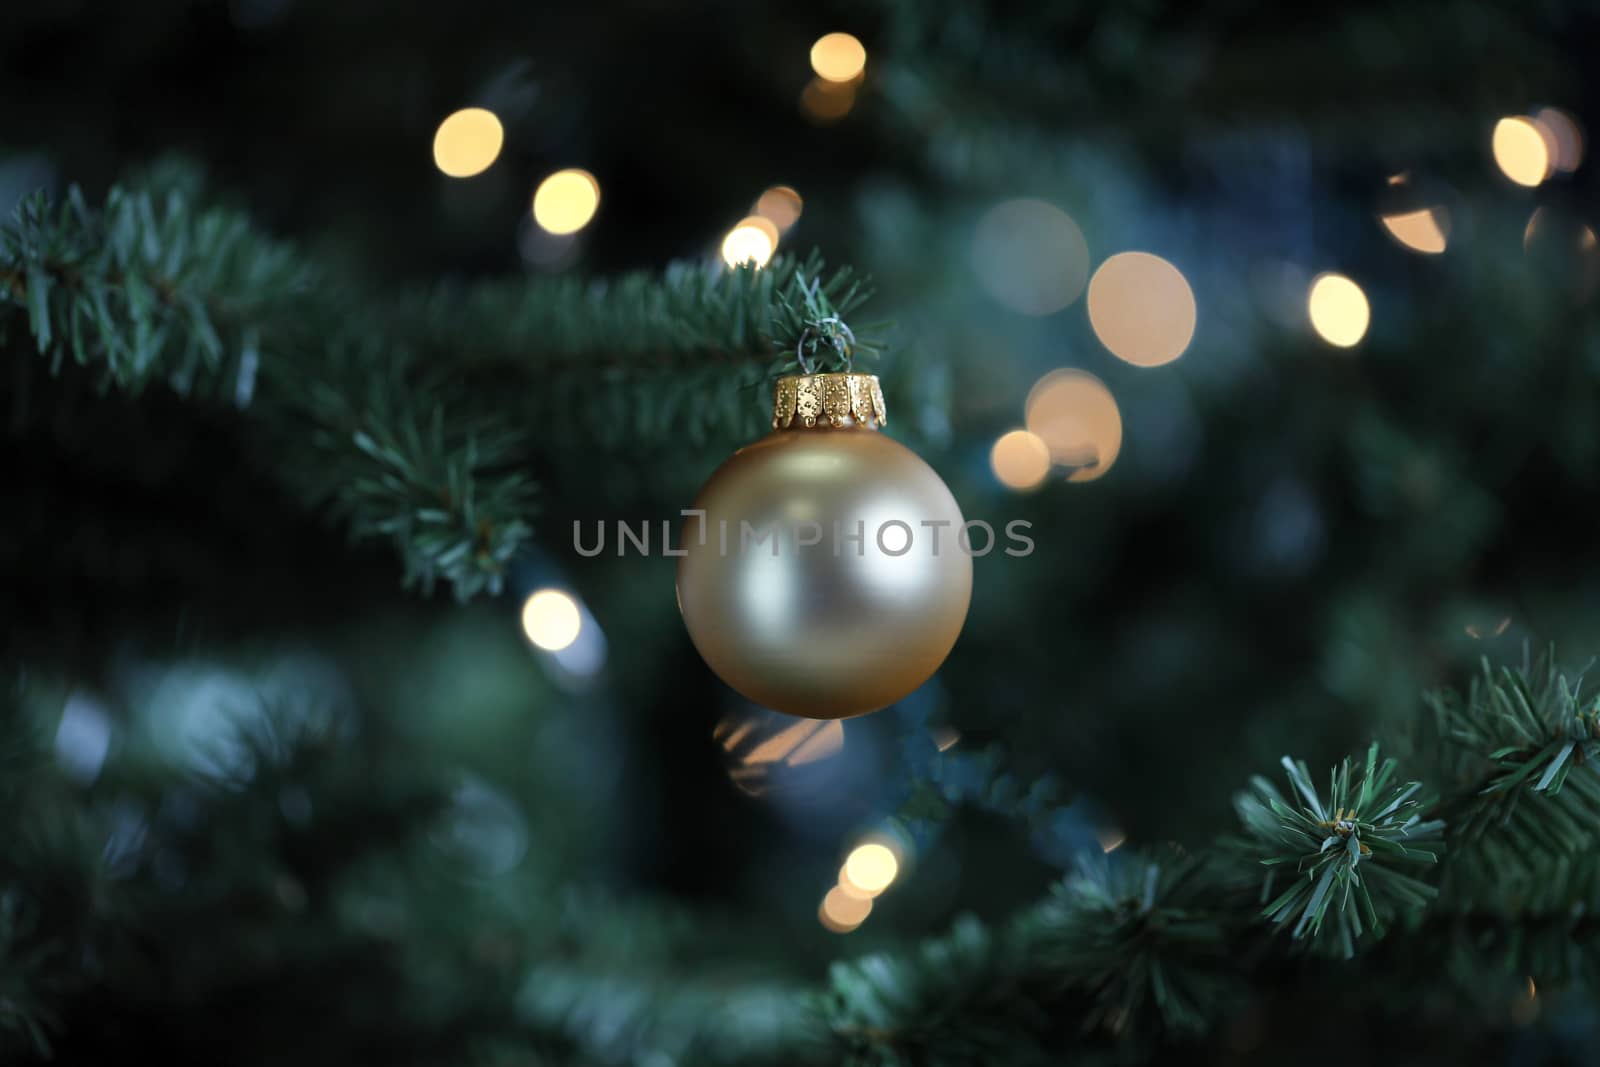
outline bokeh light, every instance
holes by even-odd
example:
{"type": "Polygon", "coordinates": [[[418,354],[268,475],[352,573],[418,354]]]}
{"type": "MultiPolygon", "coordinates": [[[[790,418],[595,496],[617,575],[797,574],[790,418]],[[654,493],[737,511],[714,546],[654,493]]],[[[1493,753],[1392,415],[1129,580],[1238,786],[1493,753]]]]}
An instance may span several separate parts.
{"type": "Polygon", "coordinates": [[[844,891],[871,897],[879,895],[893,883],[899,871],[899,862],[893,851],[884,844],[877,842],[869,842],[857,846],[847,857],[840,874],[840,885],[844,891]]]}
{"type": "Polygon", "coordinates": [[[1049,315],[1066,307],[1081,295],[1088,278],[1089,252],[1080,228],[1057,206],[1038,199],[1014,199],[997,204],[982,216],[975,230],[970,259],[981,285],[999,303],[1019,313],[1035,316],[1049,315]]]}
{"type": "Polygon", "coordinates": [[[1520,185],[1530,187],[1537,186],[1549,175],[1551,168],[1550,151],[1540,127],[1531,119],[1519,115],[1500,119],[1493,130],[1492,149],[1496,163],[1507,178],[1520,185]]]}
{"type": "Polygon", "coordinates": [[[522,608],[522,624],[528,640],[545,651],[558,652],[570,646],[578,638],[582,625],[581,613],[574,599],[562,591],[551,589],[541,589],[529,596],[522,608]]]}
{"type": "Polygon", "coordinates": [[[776,228],[769,219],[752,217],[741,221],[728,232],[721,245],[721,256],[730,267],[752,262],[757,268],[765,266],[772,256],[776,247],[776,228]]]}
{"type": "Polygon", "coordinates": [[[845,117],[854,106],[856,94],[853,85],[830,82],[815,77],[803,89],[800,98],[800,110],[812,121],[819,124],[829,124],[845,117]]]}
{"type": "Polygon", "coordinates": [[[1365,294],[1358,284],[1342,274],[1330,272],[1320,275],[1312,281],[1308,296],[1308,309],[1311,322],[1317,334],[1330,344],[1340,347],[1351,347],[1361,341],[1367,331],[1370,320],[1370,308],[1365,294]]]}
{"type": "Polygon", "coordinates": [[[780,234],[787,231],[798,221],[803,209],[803,200],[795,189],[789,186],[777,185],[764,191],[755,205],[754,214],[769,220],[774,224],[780,234]]]}
{"type": "Polygon", "coordinates": [[[847,933],[857,928],[870,915],[873,906],[870,898],[853,896],[843,891],[841,887],[836,886],[825,895],[819,909],[819,919],[824,927],[834,933],[847,933]]]}
{"type": "Polygon", "coordinates": [[[434,162],[445,175],[458,178],[470,177],[483,172],[498,158],[504,142],[504,131],[499,119],[490,111],[480,108],[466,108],[455,112],[445,118],[437,128],[433,142],[434,162]]]}
{"type": "Polygon", "coordinates": [[[574,168],[559,171],[544,179],[538,187],[533,200],[533,214],[536,222],[549,233],[559,235],[575,233],[585,227],[593,218],[597,210],[600,198],[599,184],[591,173],[574,168]]]}
{"type": "Polygon", "coordinates": [[[995,443],[991,451],[990,462],[996,477],[1004,486],[1017,490],[1032,489],[1043,483],[1049,473],[1052,463],[1050,449],[1042,439],[1027,430],[1014,430],[1002,435],[995,443]]]}
{"type": "Polygon", "coordinates": [[[860,40],[848,33],[834,32],[823,36],[814,43],[810,52],[811,67],[819,77],[831,82],[842,83],[850,82],[862,75],[866,61],[866,51],[860,40]]]}
{"type": "Polygon", "coordinates": [[[1381,216],[1380,221],[1389,234],[1400,244],[1416,252],[1427,254],[1440,254],[1446,250],[1448,237],[1448,215],[1443,208],[1423,208],[1415,210],[1381,216]]]}
{"type": "Polygon", "coordinates": [[[1544,107],[1534,114],[1534,120],[1545,139],[1551,167],[1555,170],[1568,173],[1576,170],[1582,160],[1584,148],[1584,140],[1582,132],[1576,121],[1564,111],[1553,107],[1544,107]]]}
{"type": "Polygon", "coordinates": [[[1123,252],[1109,258],[1098,268],[1089,284],[1087,302],[1091,325],[1102,343],[1117,357],[1137,366],[1158,366],[1178,358],[1188,346],[1195,332],[1197,310],[1192,290],[1181,272],[1167,260],[1145,252],[1123,252]]]}
{"type": "Polygon", "coordinates": [[[838,720],[794,720],[774,712],[758,712],[723,717],[713,730],[713,737],[730,756],[728,774],[733,784],[749,796],[760,796],[792,779],[784,777],[786,768],[803,768],[833,758],[843,750],[845,741],[844,725],[838,720]]]}
{"type": "Polygon", "coordinates": [[[1030,391],[1025,406],[1025,422],[1028,430],[1042,440],[1048,448],[1053,462],[1072,468],[1067,480],[1081,482],[1097,479],[1111,469],[1120,451],[1124,431],[1120,411],[1109,389],[1094,375],[1078,369],[1058,369],[1042,377],[1030,391]]]}

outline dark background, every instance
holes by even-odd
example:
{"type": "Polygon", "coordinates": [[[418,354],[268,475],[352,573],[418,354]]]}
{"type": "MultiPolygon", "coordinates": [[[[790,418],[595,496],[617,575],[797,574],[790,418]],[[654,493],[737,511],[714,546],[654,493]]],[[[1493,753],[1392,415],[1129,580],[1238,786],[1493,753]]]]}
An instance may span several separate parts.
{"type": "MultiPolygon", "coordinates": [[[[970,517],[1030,519],[1040,546],[1033,558],[980,560],[966,633],[938,679],[898,709],[846,724],[840,755],[806,768],[777,768],[753,798],[728,777],[741,760],[712,739],[717,722],[755,717],[696,658],[674,609],[670,560],[575,556],[571,520],[669,518],[740,440],[596,442],[538,434],[539,534],[504,596],[467,605],[401,590],[391,553],[346,538],[271,478],[245,418],[152,388],[133,397],[8,349],[4,641],[47,694],[91,694],[155,812],[158,771],[194,758],[191,711],[219,692],[278,686],[335,718],[386,773],[455,774],[468,828],[453,837],[506,924],[643,896],[705,925],[692,950],[663,951],[690,970],[816,981],[829,960],[941,930],[962,910],[999,920],[1041,894],[1073,854],[1102,840],[1202,842],[1231,824],[1232,793],[1290,750],[1317,768],[1414,713],[1422,690],[1459,680],[1482,653],[1512,660],[1553,640],[1576,667],[1598,646],[1595,281],[1593,160],[1530,191],[1505,181],[1488,150],[1494,120],[1553,104],[1584,123],[1600,113],[1592,65],[1600,14],[1565,3],[1239,4],[430,4],[154,1],[142,4],[11,4],[0,16],[0,202],[77,182],[93,200],[143,166],[173,155],[199,162],[216,194],[360,285],[397,290],[547,270],[520,255],[532,189],[547,172],[578,165],[598,176],[602,207],[558,270],[591,276],[714,256],[722,235],[769,184],[798,188],[805,214],[782,244],[871,272],[895,343],[883,370],[898,434],[941,471],[970,517]],[[1183,269],[1200,307],[1196,339],[1177,363],[1146,370],[1114,360],[1090,331],[1082,302],[1037,320],[1006,311],[977,284],[968,250],[975,221],[993,202],[1018,195],[1055,202],[1084,230],[1092,267],[1125,248],[1157,252],[1183,269]],[[949,818],[913,823],[915,863],[862,929],[842,940],[820,930],[814,912],[850,843],[899,811],[925,775],[931,727],[959,729],[958,754],[992,745],[1016,783],[1053,782],[1060,811],[1032,822],[968,797],[949,818]],[[1065,365],[1103,377],[1123,408],[1124,453],[1103,480],[1011,494],[990,473],[987,453],[1040,375],[1065,365]],[[608,648],[602,677],[567,689],[518,632],[520,597],[551,580],[578,590],[608,648]],[[852,113],[821,125],[799,109],[811,41],[835,28],[860,36],[870,58],[852,113]],[[453,181],[432,166],[431,136],[444,115],[471,104],[496,110],[508,134],[501,157],[483,176],[453,181]],[[1305,323],[1304,281],[1331,268],[1361,280],[1373,307],[1370,334],[1349,353],[1323,344],[1305,323]],[[1421,203],[1446,207],[1453,224],[1444,256],[1418,256],[1388,238],[1375,216],[1421,203]],[[1523,240],[1537,206],[1557,236],[1523,240]]],[[[173,1055],[205,1044],[173,1023],[173,1055]]],[[[472,913],[440,890],[436,915],[472,913]]]]}

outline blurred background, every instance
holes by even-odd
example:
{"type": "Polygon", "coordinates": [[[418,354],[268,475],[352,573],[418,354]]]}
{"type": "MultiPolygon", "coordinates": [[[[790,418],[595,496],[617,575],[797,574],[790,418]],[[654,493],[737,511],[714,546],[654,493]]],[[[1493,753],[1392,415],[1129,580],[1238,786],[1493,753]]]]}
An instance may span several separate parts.
{"type": "MultiPolygon", "coordinates": [[[[1035,554],[979,558],[966,631],[939,675],[900,706],[843,724],[791,719],[745,704],[704,668],[677,617],[671,559],[574,553],[572,522],[672,518],[762,416],[691,437],[592,436],[534,425],[535,539],[510,565],[504,593],[465,604],[402,590],[392,551],[348,539],[272,477],[247,417],[152,386],[134,396],[6,340],[5,647],[19,714],[50,746],[46,806],[29,809],[38,847],[75,860],[43,918],[0,902],[14,945],[30,927],[77,930],[69,946],[9,955],[17,1056],[36,1055],[35,1025],[65,1062],[94,1062],[129,1043],[156,1056],[229,1062],[522,1062],[627,1063],[786,1062],[793,1004],[839,959],[907,946],[970,913],[995,924],[1042,896],[1077,855],[1172,841],[1195,848],[1231,826],[1233,793],[1289,751],[1317,768],[1414,718],[1421,692],[1553,641],[1580,668],[1600,643],[1593,498],[1600,478],[1600,264],[1589,126],[1600,113],[1600,13],[1585,3],[1438,0],[1310,6],[1202,3],[478,4],[149,0],[136,5],[10,4],[0,15],[0,206],[77,183],[92,203],[133,174],[186,159],[218,197],[357,287],[420,292],[493,278],[597,277],[684,260],[716,264],[812,250],[871,275],[891,346],[880,366],[895,434],[938,469],[971,519],[1031,521],[1035,554]]],[[[1596,1023],[1576,1010],[1526,1045],[1507,1035],[1543,1024],[1513,987],[1477,990],[1503,1036],[1468,1051],[1441,1037],[1431,1056],[1573,1063],[1596,1023]]],[[[1333,1053],[1283,1035],[1267,1002],[1215,1043],[1217,1063],[1333,1053]]],[[[1342,1055],[1393,1036],[1371,1023],[1342,1055]]]]}

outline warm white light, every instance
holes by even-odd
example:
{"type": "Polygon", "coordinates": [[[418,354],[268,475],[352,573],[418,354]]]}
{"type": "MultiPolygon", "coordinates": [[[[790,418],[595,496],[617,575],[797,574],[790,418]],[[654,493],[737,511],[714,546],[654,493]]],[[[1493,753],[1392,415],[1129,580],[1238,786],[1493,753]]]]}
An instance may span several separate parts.
{"type": "Polygon", "coordinates": [[[1444,252],[1447,246],[1448,217],[1443,208],[1423,208],[1412,211],[1382,216],[1380,220],[1383,226],[1396,241],[1414,251],[1426,254],[1438,254],[1444,252]]]}
{"type": "Polygon", "coordinates": [[[996,204],[979,220],[972,239],[971,262],[980,284],[998,302],[1019,313],[1035,316],[1049,315],[1066,307],[1081,295],[1088,277],[1089,251],[1080,229],[1066,213],[1052,204],[1037,199],[1016,199],[996,204]]]}
{"type": "Polygon", "coordinates": [[[1052,461],[1049,447],[1041,438],[1026,430],[1013,430],[1001,436],[991,449],[990,462],[996,477],[1006,487],[1017,490],[1026,490],[1036,487],[1044,481],[1049,473],[1052,461]]]}
{"type": "Polygon", "coordinates": [[[433,143],[434,160],[439,169],[448,176],[462,178],[473,176],[486,170],[498,157],[504,142],[503,126],[491,111],[480,108],[467,108],[453,113],[443,120],[437,129],[433,143]]]}
{"type": "Polygon", "coordinates": [[[866,60],[866,50],[857,38],[847,33],[837,32],[828,34],[818,39],[811,48],[810,57],[812,67],[818,76],[831,82],[851,82],[863,73],[866,60]]]}
{"type": "Polygon", "coordinates": [[[1342,274],[1325,273],[1315,278],[1309,290],[1308,309],[1311,322],[1316,332],[1327,342],[1338,347],[1351,347],[1361,341],[1367,331],[1370,320],[1370,309],[1367,298],[1357,283],[1342,274]]]}
{"type": "Polygon", "coordinates": [[[574,233],[584,228],[596,214],[600,198],[600,190],[597,180],[589,172],[574,168],[556,172],[545,179],[536,190],[533,201],[533,214],[536,222],[549,233],[561,235],[574,233]]]}
{"type": "Polygon", "coordinates": [[[1091,325],[1102,343],[1117,357],[1138,366],[1158,366],[1178,358],[1185,351],[1195,332],[1197,313],[1195,298],[1184,276],[1175,266],[1160,257],[1142,252],[1125,252],[1110,257],[1098,268],[1089,284],[1087,302],[1091,325]]]}
{"type": "Polygon", "coordinates": [[[763,192],[754,209],[754,213],[771,221],[776,227],[779,233],[785,232],[797,222],[803,210],[803,201],[797,191],[788,186],[779,185],[770,188],[763,192]]]}
{"type": "Polygon", "coordinates": [[[582,625],[581,614],[575,601],[566,593],[552,589],[542,589],[529,596],[522,609],[522,623],[526,636],[536,646],[549,652],[558,652],[568,647],[578,638],[582,625]]]}
{"type": "Polygon", "coordinates": [[[873,906],[870,898],[852,896],[836,885],[824,898],[819,909],[819,919],[824,927],[835,933],[847,933],[855,929],[869,916],[873,906]]]}
{"type": "Polygon", "coordinates": [[[898,874],[899,864],[894,852],[881,843],[871,842],[856,847],[849,855],[842,869],[840,879],[841,887],[847,891],[852,890],[870,897],[880,894],[890,886],[898,874]]]}
{"type": "Polygon", "coordinates": [[[1067,480],[1079,482],[1094,480],[1104,475],[1116,461],[1122,443],[1123,429],[1120,411],[1109,389],[1094,375],[1075,369],[1059,369],[1043,376],[1030,391],[1025,404],[1025,420],[1028,430],[1040,438],[1048,447],[1053,462],[1071,468],[1067,480]]]}
{"type": "Polygon", "coordinates": [[[1550,151],[1543,133],[1533,120],[1520,116],[1514,116],[1498,120],[1493,132],[1492,149],[1496,162],[1504,174],[1515,183],[1528,187],[1537,186],[1549,175],[1551,168],[1550,151]]]}
{"type": "Polygon", "coordinates": [[[753,217],[742,221],[730,230],[722,242],[721,253],[724,260],[729,266],[736,266],[752,261],[757,268],[765,266],[772,256],[776,247],[775,230],[770,220],[753,217]]]}

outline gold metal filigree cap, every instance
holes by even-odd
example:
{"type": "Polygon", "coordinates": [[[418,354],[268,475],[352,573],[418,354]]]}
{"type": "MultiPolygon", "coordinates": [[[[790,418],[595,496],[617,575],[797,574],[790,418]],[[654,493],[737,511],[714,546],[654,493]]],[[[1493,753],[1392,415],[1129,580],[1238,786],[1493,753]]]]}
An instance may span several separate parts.
{"type": "Polygon", "coordinates": [[[841,428],[849,417],[857,427],[880,429],[886,422],[885,404],[878,378],[874,375],[850,373],[823,373],[817,374],[784,376],[775,384],[773,429],[788,428],[797,421],[806,429],[820,425],[841,428]]]}

